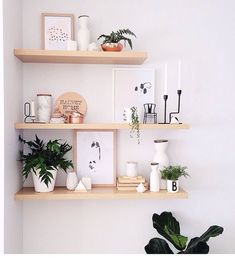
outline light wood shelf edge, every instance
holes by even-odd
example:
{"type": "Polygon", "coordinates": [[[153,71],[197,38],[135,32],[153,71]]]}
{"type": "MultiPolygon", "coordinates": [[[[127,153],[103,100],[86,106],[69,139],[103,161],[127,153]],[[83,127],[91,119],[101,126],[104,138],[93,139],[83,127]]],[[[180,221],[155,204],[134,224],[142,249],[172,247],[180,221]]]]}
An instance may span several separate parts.
{"type": "Polygon", "coordinates": [[[23,201],[32,200],[80,200],[97,199],[95,200],[102,199],[184,199],[188,198],[188,193],[181,188],[180,188],[179,192],[175,193],[169,193],[165,190],[161,190],[160,192],[152,192],[148,191],[144,193],[138,193],[134,191],[117,191],[116,188],[93,188],[91,191],[79,193],[80,192],[69,191],[64,187],[56,187],[53,192],[45,193],[36,193],[33,187],[27,187],[23,188],[15,194],[15,199],[23,201]]]}
{"type": "MultiPolygon", "coordinates": [[[[115,129],[129,129],[131,128],[129,124],[121,123],[106,123],[76,124],[55,124],[25,123],[15,123],[15,128],[18,129],[78,129],[83,130],[81,129],[87,130],[98,129],[96,130],[115,129]]],[[[140,129],[188,129],[191,127],[187,124],[140,124],[140,129]]]]}
{"type": "Polygon", "coordinates": [[[63,63],[80,64],[78,63],[85,64],[143,64],[147,57],[147,52],[135,51],[108,52],[100,51],[78,51],[54,50],[32,49],[14,49],[14,54],[17,58],[23,62],[28,63],[63,63]]]}

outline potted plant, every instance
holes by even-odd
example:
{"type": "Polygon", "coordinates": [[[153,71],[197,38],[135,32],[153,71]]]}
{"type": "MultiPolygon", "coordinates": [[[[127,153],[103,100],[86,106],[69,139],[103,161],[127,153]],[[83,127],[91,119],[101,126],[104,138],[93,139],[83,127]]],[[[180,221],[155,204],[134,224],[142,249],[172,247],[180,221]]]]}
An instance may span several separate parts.
{"type": "MultiPolygon", "coordinates": [[[[188,237],[181,235],[179,222],[174,217],[171,212],[164,212],[159,215],[157,214],[153,214],[152,219],[153,223],[153,227],[157,230],[157,232],[167,240],[178,250],[178,254],[205,254],[209,253],[209,247],[207,243],[210,237],[215,237],[223,233],[223,227],[217,225],[213,225],[208,228],[208,230],[199,237],[195,237],[188,241],[188,237]]],[[[145,246],[145,250],[147,254],[173,254],[173,252],[168,244],[165,240],[161,238],[156,237],[151,239],[147,245],[145,246]]]]}
{"type": "Polygon", "coordinates": [[[162,179],[166,179],[167,181],[167,188],[168,192],[178,192],[179,188],[179,181],[178,179],[183,176],[186,177],[190,175],[186,172],[187,167],[177,166],[167,166],[169,167],[164,167],[164,168],[161,172],[162,179]]]}
{"type": "Polygon", "coordinates": [[[67,142],[61,143],[60,140],[50,140],[46,143],[35,135],[35,140],[29,141],[24,140],[20,135],[19,137],[19,141],[28,147],[29,151],[26,155],[23,151],[20,151],[20,159],[23,163],[22,172],[24,179],[27,179],[30,173],[32,173],[35,190],[37,192],[49,192],[54,190],[55,181],[58,169],[63,169],[66,173],[68,168],[73,168],[72,161],[64,158],[65,154],[69,152],[73,148],[67,142]]]}
{"type": "Polygon", "coordinates": [[[114,51],[118,52],[122,50],[123,46],[120,42],[120,41],[124,41],[124,44],[128,43],[131,49],[132,49],[132,40],[123,35],[130,35],[136,37],[136,36],[133,32],[128,29],[120,29],[115,32],[113,30],[109,35],[101,34],[98,38],[97,40],[103,38],[103,42],[101,46],[104,52],[105,51],[114,51]]]}
{"type": "Polygon", "coordinates": [[[131,127],[130,133],[130,137],[133,138],[134,136],[135,131],[136,133],[136,135],[138,144],[140,144],[140,130],[139,128],[140,124],[138,115],[137,111],[137,107],[133,107],[135,106],[131,107],[131,122],[129,124],[131,127]]]}

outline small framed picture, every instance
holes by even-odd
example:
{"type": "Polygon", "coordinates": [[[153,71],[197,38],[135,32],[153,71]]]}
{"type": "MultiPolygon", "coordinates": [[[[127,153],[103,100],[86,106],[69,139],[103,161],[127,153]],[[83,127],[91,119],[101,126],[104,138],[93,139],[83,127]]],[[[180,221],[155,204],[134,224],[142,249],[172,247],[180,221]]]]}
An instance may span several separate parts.
{"type": "Polygon", "coordinates": [[[50,50],[66,50],[67,48],[67,43],[68,39],[74,40],[74,18],[73,14],[68,14],[46,13],[42,13],[42,39],[43,49],[50,50]]]}
{"type": "Polygon", "coordinates": [[[112,187],[116,186],[116,131],[114,130],[75,130],[74,153],[74,164],[79,178],[87,176],[91,178],[91,182],[93,187],[112,187]]]}
{"type": "Polygon", "coordinates": [[[114,68],[113,71],[113,121],[120,123],[125,121],[125,110],[130,108],[134,106],[137,107],[138,116],[140,121],[143,121],[144,111],[144,103],[155,103],[155,68],[114,68]]]}

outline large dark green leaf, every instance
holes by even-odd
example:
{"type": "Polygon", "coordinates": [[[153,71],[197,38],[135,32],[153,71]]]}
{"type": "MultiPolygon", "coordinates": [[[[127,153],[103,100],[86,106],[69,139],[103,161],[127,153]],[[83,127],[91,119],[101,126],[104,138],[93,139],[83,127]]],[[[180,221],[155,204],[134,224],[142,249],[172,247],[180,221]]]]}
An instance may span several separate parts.
{"type": "MultiPolygon", "coordinates": [[[[200,242],[202,242],[206,243],[209,239],[211,237],[215,237],[223,233],[223,228],[219,226],[215,225],[214,225],[210,227],[204,234],[199,237],[193,238],[189,243],[185,252],[186,253],[197,253],[194,251],[198,249],[198,247],[197,247],[200,242]]],[[[208,248],[208,253],[209,251],[209,246],[208,248]]]]}
{"type": "Polygon", "coordinates": [[[189,254],[208,254],[209,252],[209,247],[206,242],[201,241],[200,242],[199,237],[194,237],[196,238],[191,239],[186,250],[182,253],[189,254]]]}
{"type": "Polygon", "coordinates": [[[164,239],[158,238],[154,238],[149,241],[148,245],[145,246],[145,250],[147,254],[173,254],[173,253],[168,244],[164,239]]]}
{"type": "Polygon", "coordinates": [[[180,235],[180,227],[179,223],[173,216],[171,212],[164,212],[159,215],[157,214],[153,214],[152,221],[153,219],[153,226],[158,232],[158,233],[164,237],[173,244],[176,249],[181,250],[185,249],[188,238],[184,236],[180,235]]]}

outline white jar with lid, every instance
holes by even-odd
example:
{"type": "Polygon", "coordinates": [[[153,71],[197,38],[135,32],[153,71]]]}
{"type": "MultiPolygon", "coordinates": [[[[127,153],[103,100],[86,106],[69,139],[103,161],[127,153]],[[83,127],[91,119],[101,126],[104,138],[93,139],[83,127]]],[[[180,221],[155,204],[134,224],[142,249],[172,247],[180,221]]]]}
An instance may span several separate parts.
{"type": "Polygon", "coordinates": [[[52,95],[50,94],[37,94],[37,112],[38,122],[42,122],[49,123],[50,121],[52,110],[52,95]]]}
{"type": "Polygon", "coordinates": [[[128,160],[126,167],[126,175],[129,177],[136,177],[138,175],[137,170],[137,162],[129,161],[128,160]]]}

